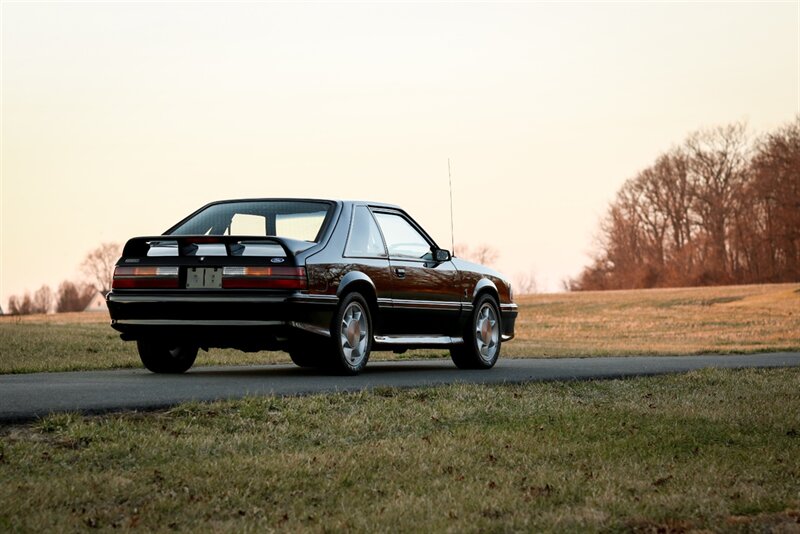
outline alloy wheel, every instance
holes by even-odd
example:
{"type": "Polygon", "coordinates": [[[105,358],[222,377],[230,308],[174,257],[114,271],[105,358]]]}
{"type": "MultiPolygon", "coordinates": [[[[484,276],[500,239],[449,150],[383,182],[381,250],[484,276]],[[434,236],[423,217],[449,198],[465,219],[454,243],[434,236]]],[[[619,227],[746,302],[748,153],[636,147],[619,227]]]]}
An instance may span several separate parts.
{"type": "Polygon", "coordinates": [[[495,309],[489,302],[484,302],[476,315],[475,326],[475,337],[478,351],[482,360],[486,362],[491,362],[494,358],[499,346],[499,326],[495,309]]]}
{"type": "Polygon", "coordinates": [[[359,302],[350,302],[343,314],[340,330],[340,341],[343,353],[349,364],[354,367],[358,367],[367,354],[367,350],[369,330],[366,313],[359,302]]]}

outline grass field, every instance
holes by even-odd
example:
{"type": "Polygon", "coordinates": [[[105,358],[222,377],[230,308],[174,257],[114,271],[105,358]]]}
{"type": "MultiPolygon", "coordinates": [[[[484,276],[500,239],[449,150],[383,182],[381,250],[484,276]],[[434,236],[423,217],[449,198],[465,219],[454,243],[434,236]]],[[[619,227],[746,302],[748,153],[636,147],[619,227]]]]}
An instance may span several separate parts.
{"type": "Polygon", "coordinates": [[[449,531],[454,532],[585,531],[681,532],[693,529],[751,532],[798,532],[800,522],[800,369],[781,370],[702,371],[680,376],[579,383],[538,383],[514,386],[458,386],[283,398],[251,398],[242,401],[184,405],[165,412],[100,416],[55,415],[31,425],[0,428],[0,531],[80,530],[88,527],[188,531],[449,531]]]}
{"type": "MultiPolygon", "coordinates": [[[[259,398],[179,406],[167,411],[96,416],[52,415],[29,425],[0,426],[0,531],[82,530],[87,528],[204,531],[444,531],[459,532],[556,531],[681,532],[696,530],[743,532],[799,532],[800,524],[800,369],[701,371],[685,375],[608,381],[485,386],[458,385],[410,390],[380,389],[369,392],[289,398],[259,398]]],[[[504,346],[504,355],[541,357],[751,352],[800,349],[800,284],[522,296],[516,340],[504,346]]],[[[0,373],[141,366],[133,344],[121,342],[102,315],[71,314],[0,319],[0,373]]],[[[285,354],[213,350],[198,357],[198,364],[289,362],[285,354]]],[[[401,357],[445,357],[445,352],[413,351],[401,357]]]]}
{"type": "MultiPolygon", "coordinates": [[[[519,300],[520,314],[517,320],[517,338],[503,347],[503,357],[538,357],[728,353],[800,350],[800,284],[573,293],[523,296],[519,300]]],[[[109,326],[108,315],[93,313],[21,317],[0,317],[0,373],[141,367],[134,344],[122,342],[109,326]]],[[[244,353],[237,351],[213,349],[208,353],[200,352],[196,365],[268,363],[289,363],[289,357],[281,352],[244,353]]],[[[400,356],[389,353],[374,353],[373,359],[448,357],[446,351],[412,351],[400,356]]]]}
{"type": "Polygon", "coordinates": [[[526,354],[541,356],[585,356],[653,354],[744,353],[800,349],[800,284],[763,285],[569,293],[527,296],[520,299],[520,315],[517,321],[518,338],[503,349],[507,355],[526,354]]]}

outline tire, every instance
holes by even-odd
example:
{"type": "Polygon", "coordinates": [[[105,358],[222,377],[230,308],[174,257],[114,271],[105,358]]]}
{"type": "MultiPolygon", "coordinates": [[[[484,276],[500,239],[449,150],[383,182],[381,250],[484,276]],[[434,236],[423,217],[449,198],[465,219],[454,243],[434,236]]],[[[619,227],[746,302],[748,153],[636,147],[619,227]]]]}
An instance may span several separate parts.
{"type": "Polygon", "coordinates": [[[459,369],[489,369],[493,367],[499,357],[502,342],[500,314],[495,300],[490,294],[483,294],[477,300],[475,304],[464,334],[464,343],[450,349],[452,360],[459,369]]]}
{"type": "Polygon", "coordinates": [[[290,357],[295,365],[304,368],[323,368],[329,359],[329,348],[319,340],[314,340],[298,338],[296,339],[290,339],[289,352],[290,357]]]}
{"type": "Polygon", "coordinates": [[[334,355],[330,359],[332,370],[339,373],[349,375],[355,375],[362,371],[369,360],[373,339],[373,324],[368,303],[360,293],[354,292],[346,295],[342,300],[334,316],[331,328],[331,340],[334,355]]]}
{"type": "Polygon", "coordinates": [[[173,345],[159,341],[151,340],[138,340],[137,346],[141,361],[147,369],[154,373],[177,374],[183,373],[192,367],[198,352],[198,347],[185,345],[173,345]]]}

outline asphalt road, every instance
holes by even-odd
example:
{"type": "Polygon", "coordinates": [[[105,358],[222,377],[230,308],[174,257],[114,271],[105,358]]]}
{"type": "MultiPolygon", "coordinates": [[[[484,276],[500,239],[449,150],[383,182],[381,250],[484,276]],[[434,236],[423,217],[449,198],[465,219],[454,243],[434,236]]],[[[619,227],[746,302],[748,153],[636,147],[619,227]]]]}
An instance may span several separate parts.
{"type": "Polygon", "coordinates": [[[143,370],[124,370],[0,375],[0,422],[7,423],[28,421],[55,412],[99,413],[130,410],[149,410],[168,407],[182,402],[240,398],[255,395],[300,395],[327,392],[355,391],[378,387],[394,387],[403,388],[456,383],[472,383],[489,384],[541,381],[605,379],[687,372],[698,368],[790,367],[800,366],[800,353],[771,353],[757,355],[630,357],[532,359],[501,359],[493,369],[488,371],[464,371],[456,369],[449,360],[372,362],[360,376],[346,377],[321,374],[288,365],[221,367],[197,367],[182,375],[156,375],[143,370]]]}

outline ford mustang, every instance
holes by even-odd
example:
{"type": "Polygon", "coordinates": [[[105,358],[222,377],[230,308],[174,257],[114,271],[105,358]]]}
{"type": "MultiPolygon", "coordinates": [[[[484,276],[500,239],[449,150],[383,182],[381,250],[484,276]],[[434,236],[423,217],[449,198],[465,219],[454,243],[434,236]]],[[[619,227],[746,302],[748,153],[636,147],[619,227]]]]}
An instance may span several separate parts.
{"type": "Polygon", "coordinates": [[[517,307],[513,302],[511,285],[502,275],[486,267],[456,258],[440,247],[405,211],[394,205],[368,202],[299,199],[247,199],[214,202],[203,207],[158,236],[129,239],[114,270],[112,291],[106,296],[112,324],[123,340],[135,341],[144,367],[155,373],[182,373],[191,367],[200,348],[225,347],[249,351],[286,349],[294,363],[302,367],[327,368],[347,375],[362,372],[373,350],[403,351],[415,348],[447,347],[456,366],[466,369],[490,369],[497,361],[503,342],[513,338],[517,307]]]}

